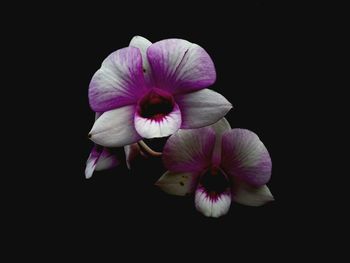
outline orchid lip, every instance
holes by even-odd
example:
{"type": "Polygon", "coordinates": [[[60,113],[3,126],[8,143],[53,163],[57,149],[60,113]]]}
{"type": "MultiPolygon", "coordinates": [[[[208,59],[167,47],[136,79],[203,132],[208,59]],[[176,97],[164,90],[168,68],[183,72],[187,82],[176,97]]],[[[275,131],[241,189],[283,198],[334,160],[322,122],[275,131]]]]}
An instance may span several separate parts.
{"type": "Polygon", "coordinates": [[[215,166],[214,166],[209,169],[201,176],[200,181],[199,181],[201,186],[205,191],[210,199],[215,200],[220,197],[220,195],[226,192],[229,187],[230,189],[230,182],[227,177],[222,171],[221,169],[215,166]]]}
{"type": "Polygon", "coordinates": [[[166,116],[173,111],[175,103],[173,96],[169,93],[165,91],[155,88],[153,88],[148,92],[139,100],[137,110],[138,113],[141,117],[155,120],[156,121],[160,121],[166,116]]]}

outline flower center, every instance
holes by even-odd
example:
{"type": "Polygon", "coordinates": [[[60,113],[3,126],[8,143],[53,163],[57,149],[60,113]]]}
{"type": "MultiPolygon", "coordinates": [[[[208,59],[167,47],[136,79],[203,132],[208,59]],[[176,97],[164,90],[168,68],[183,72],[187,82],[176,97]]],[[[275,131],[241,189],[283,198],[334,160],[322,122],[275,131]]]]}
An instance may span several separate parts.
{"type": "Polygon", "coordinates": [[[212,167],[212,168],[208,170],[205,174],[203,174],[200,180],[201,185],[202,185],[209,194],[220,194],[226,190],[229,186],[229,182],[225,175],[216,167],[212,167]]]}
{"type": "Polygon", "coordinates": [[[141,117],[146,118],[156,119],[160,119],[172,112],[175,103],[174,99],[172,95],[162,90],[158,89],[152,89],[139,101],[138,106],[138,112],[141,117]]]}

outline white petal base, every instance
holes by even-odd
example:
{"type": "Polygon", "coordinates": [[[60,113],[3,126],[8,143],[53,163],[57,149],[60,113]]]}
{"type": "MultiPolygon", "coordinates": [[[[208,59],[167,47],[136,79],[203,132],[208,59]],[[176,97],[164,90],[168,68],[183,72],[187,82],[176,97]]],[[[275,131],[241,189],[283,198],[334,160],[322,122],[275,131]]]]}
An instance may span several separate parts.
{"type": "Polygon", "coordinates": [[[135,128],[138,133],[141,137],[149,139],[150,138],[165,137],[173,134],[180,128],[182,120],[180,110],[177,104],[175,104],[173,111],[159,120],[150,119],[141,117],[138,113],[135,113],[134,124],[135,124],[135,128]]]}
{"type": "Polygon", "coordinates": [[[229,189],[225,192],[221,194],[214,198],[210,197],[210,196],[203,187],[199,186],[196,191],[195,196],[195,203],[196,209],[204,215],[208,217],[214,217],[216,218],[225,215],[229,210],[231,203],[231,194],[229,189]]]}

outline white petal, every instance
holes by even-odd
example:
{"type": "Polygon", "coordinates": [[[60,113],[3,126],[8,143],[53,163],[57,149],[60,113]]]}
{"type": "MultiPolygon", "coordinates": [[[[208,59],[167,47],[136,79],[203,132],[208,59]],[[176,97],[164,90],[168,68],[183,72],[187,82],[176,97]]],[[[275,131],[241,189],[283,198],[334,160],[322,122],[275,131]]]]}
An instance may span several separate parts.
{"type": "Polygon", "coordinates": [[[206,191],[203,187],[199,186],[196,191],[195,196],[195,203],[196,209],[204,215],[208,217],[216,217],[216,218],[224,215],[228,212],[231,204],[231,194],[229,190],[220,194],[216,198],[212,198],[206,191]]]}
{"type": "Polygon", "coordinates": [[[136,143],[130,145],[126,145],[124,148],[126,160],[126,163],[129,170],[131,169],[131,162],[140,154],[141,154],[140,146],[136,143]]]}
{"type": "Polygon", "coordinates": [[[211,126],[210,127],[214,129],[216,134],[216,139],[213,153],[212,160],[213,165],[218,166],[220,165],[221,161],[221,155],[222,149],[221,151],[222,139],[222,134],[226,131],[232,130],[231,129],[231,127],[226,118],[223,118],[211,126]]]}
{"type": "Polygon", "coordinates": [[[226,118],[223,118],[221,119],[217,122],[210,126],[215,130],[217,136],[220,135],[221,135],[226,131],[232,130],[231,129],[231,127],[229,123],[226,118]]]}
{"type": "Polygon", "coordinates": [[[135,106],[131,105],[105,112],[97,119],[89,135],[91,140],[100,145],[107,147],[119,147],[134,143],[141,139],[141,138],[137,133],[134,127],[134,118],[135,106]]]}
{"type": "Polygon", "coordinates": [[[180,128],[181,124],[181,113],[177,104],[175,104],[172,112],[165,116],[161,119],[157,120],[146,118],[141,117],[138,113],[135,113],[135,117],[134,119],[136,131],[144,138],[148,138],[165,137],[170,135],[176,132],[180,128]]]}
{"type": "Polygon", "coordinates": [[[133,37],[129,45],[129,46],[138,48],[140,50],[142,57],[143,70],[146,82],[150,82],[151,76],[151,71],[147,56],[147,51],[148,47],[152,44],[150,41],[143,37],[139,36],[134,36],[136,37],[133,37]]]}
{"type": "Polygon", "coordinates": [[[189,194],[193,192],[195,188],[195,185],[196,175],[191,173],[174,173],[169,171],[165,172],[162,176],[155,184],[159,187],[165,192],[169,194],[175,195],[182,196],[189,194]]]}
{"type": "Polygon", "coordinates": [[[87,179],[91,178],[96,166],[97,162],[100,157],[102,151],[101,147],[100,147],[96,145],[95,144],[90,153],[86,163],[85,175],[86,179],[87,179]]]}
{"type": "Polygon", "coordinates": [[[215,123],[225,116],[226,114],[232,107],[231,103],[224,97],[220,94],[211,90],[207,89],[203,89],[203,90],[175,96],[175,100],[178,104],[180,108],[182,115],[182,119],[183,119],[181,127],[183,129],[191,129],[198,128],[210,125],[215,123]]]}
{"type": "Polygon", "coordinates": [[[93,173],[95,169],[96,164],[96,160],[95,159],[91,159],[90,157],[90,155],[86,164],[85,175],[86,179],[87,179],[91,178],[93,173]]]}
{"type": "Polygon", "coordinates": [[[248,184],[238,182],[234,184],[233,195],[233,201],[237,202],[237,203],[249,206],[260,206],[265,204],[271,201],[275,201],[268,187],[265,185],[258,187],[249,186],[248,184]]]}

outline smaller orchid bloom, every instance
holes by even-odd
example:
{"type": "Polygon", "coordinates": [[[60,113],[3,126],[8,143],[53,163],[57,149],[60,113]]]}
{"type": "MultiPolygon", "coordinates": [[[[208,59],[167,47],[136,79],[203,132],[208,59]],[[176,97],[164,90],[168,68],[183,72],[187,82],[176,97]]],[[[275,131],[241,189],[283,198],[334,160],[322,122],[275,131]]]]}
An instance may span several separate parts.
{"type": "Polygon", "coordinates": [[[163,150],[163,163],[168,170],[155,184],[167,193],[182,196],[195,192],[195,208],[207,217],[219,217],[227,213],[232,201],[249,206],[260,206],[274,199],[266,184],[270,180],[272,163],[268,151],[255,133],[245,129],[232,129],[226,119],[224,118],[213,125],[198,129],[180,130],[169,138],[163,150]]]}
{"type": "Polygon", "coordinates": [[[152,43],[143,37],[137,36],[131,40],[129,47],[120,49],[110,54],[103,62],[100,69],[93,76],[89,86],[89,99],[90,107],[96,112],[103,112],[100,118],[96,120],[89,134],[90,139],[97,144],[107,147],[120,147],[137,142],[144,138],[155,138],[166,137],[174,133],[180,128],[185,129],[199,128],[213,124],[225,115],[233,107],[222,95],[206,88],[213,84],[216,79],[216,73],[213,61],[205,50],[198,45],[182,39],[168,39],[152,43]]]}

